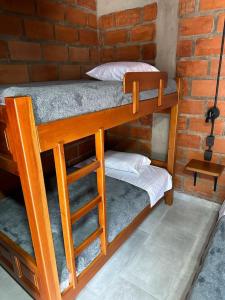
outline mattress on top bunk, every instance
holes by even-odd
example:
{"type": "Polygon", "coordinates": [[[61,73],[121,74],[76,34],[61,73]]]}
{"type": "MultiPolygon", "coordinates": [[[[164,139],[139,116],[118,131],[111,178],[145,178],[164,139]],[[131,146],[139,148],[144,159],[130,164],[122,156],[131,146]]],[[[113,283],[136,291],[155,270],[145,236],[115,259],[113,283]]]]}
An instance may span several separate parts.
{"type": "MultiPolygon", "coordinates": [[[[149,194],[142,189],[126,182],[106,176],[107,219],[108,235],[108,241],[112,242],[115,237],[134,220],[137,215],[146,207],[150,204],[149,194]]],[[[22,196],[18,197],[18,192],[16,197],[9,197],[0,201],[0,230],[32,256],[33,251],[30,234],[28,226],[26,214],[22,196]]],[[[46,185],[49,209],[53,236],[56,252],[58,271],[61,284],[61,290],[64,290],[68,285],[68,279],[69,277],[67,272],[60,219],[60,213],[58,201],[58,195],[56,185],[56,180],[54,177],[46,180],[46,185]]],[[[70,206],[72,212],[78,209],[97,195],[96,174],[93,173],[73,184],[69,187],[70,197],[70,206]]],[[[73,229],[73,237],[76,246],[80,244],[84,239],[98,227],[98,216],[96,209],[74,224],[73,229]]],[[[96,240],[76,258],[77,273],[81,273],[99,254],[99,240],[96,240]]],[[[163,186],[163,179],[161,183],[163,186]]]]}
{"type": "MultiPolygon", "coordinates": [[[[73,81],[49,82],[26,84],[14,86],[0,86],[0,104],[4,104],[4,97],[24,96],[28,95],[32,97],[36,124],[39,124],[84,114],[111,108],[131,103],[132,99],[131,94],[124,94],[122,82],[114,81],[79,80],[73,81]]],[[[140,98],[142,100],[151,99],[158,96],[158,90],[150,90],[141,93],[140,98]]],[[[176,92],[176,82],[169,78],[167,88],[164,90],[166,95],[176,92]]]]}

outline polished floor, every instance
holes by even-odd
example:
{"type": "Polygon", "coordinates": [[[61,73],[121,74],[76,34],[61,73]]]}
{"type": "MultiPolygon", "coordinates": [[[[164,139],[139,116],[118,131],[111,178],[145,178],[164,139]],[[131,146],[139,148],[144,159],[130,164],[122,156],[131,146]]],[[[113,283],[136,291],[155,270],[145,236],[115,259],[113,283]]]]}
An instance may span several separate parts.
{"type": "MultiPolygon", "coordinates": [[[[144,222],[139,227],[136,231],[92,280],[76,299],[83,300],[181,300],[185,295],[198,263],[200,254],[205,243],[210,230],[216,219],[219,208],[217,204],[176,193],[175,204],[170,208],[162,202],[144,222]]],[[[0,300],[26,300],[31,299],[27,293],[17,284],[13,281],[7,273],[0,266],[0,300]]]]}

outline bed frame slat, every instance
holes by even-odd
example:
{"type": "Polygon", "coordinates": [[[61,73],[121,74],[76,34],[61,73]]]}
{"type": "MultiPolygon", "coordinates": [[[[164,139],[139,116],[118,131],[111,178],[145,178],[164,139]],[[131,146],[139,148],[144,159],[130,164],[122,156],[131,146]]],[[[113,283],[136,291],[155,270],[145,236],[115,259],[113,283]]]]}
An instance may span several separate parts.
{"type": "Polygon", "coordinates": [[[103,228],[98,228],[98,229],[94,231],[91,235],[87,236],[89,237],[83,241],[78,247],[74,247],[75,256],[77,257],[82,251],[86,248],[103,233],[103,228]]]}
{"type": "Polygon", "coordinates": [[[95,161],[82,168],[73,172],[67,176],[67,182],[68,184],[72,184],[74,182],[96,170],[100,167],[100,163],[99,161],[95,161]]]}
{"type": "Polygon", "coordinates": [[[101,201],[102,200],[100,196],[98,196],[95,198],[87,204],[85,205],[77,211],[75,213],[71,214],[71,222],[72,224],[77,221],[81,218],[87,214],[97,206],[101,201]]]}

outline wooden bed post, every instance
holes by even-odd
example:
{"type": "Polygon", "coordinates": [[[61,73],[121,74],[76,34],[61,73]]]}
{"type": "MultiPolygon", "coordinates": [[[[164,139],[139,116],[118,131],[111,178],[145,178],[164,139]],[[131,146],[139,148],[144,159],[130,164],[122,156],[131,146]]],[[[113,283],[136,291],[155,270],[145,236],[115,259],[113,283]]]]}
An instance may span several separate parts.
{"type": "Polygon", "coordinates": [[[19,97],[17,98],[6,98],[6,106],[7,116],[9,120],[10,134],[12,136],[16,151],[17,152],[12,154],[16,157],[17,164],[22,186],[31,235],[36,259],[38,280],[40,295],[37,299],[46,300],[60,300],[61,298],[54,247],[49,216],[44,180],[39,149],[39,143],[32,107],[32,102],[30,97],[19,97]]]}
{"type": "MultiPolygon", "coordinates": [[[[178,106],[180,97],[181,89],[181,79],[178,79],[177,82],[178,98],[178,102],[175,106],[171,107],[170,114],[170,122],[169,135],[168,150],[167,165],[167,169],[169,173],[173,176],[174,172],[175,159],[176,143],[177,124],[178,122],[178,106]]],[[[173,197],[174,189],[172,189],[165,194],[165,202],[168,206],[173,204],[173,197]]]]}

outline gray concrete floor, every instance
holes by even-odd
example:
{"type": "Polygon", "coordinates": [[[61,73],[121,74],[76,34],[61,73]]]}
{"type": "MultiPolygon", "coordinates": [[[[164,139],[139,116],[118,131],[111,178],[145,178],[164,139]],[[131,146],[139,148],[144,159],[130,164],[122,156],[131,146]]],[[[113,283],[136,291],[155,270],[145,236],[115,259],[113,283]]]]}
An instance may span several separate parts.
{"type": "MultiPolygon", "coordinates": [[[[174,206],[168,207],[162,202],[153,212],[139,227],[136,231],[99,272],[81,293],[77,299],[80,300],[170,300],[181,300],[186,292],[196,270],[202,249],[207,239],[210,229],[215,221],[220,206],[214,203],[180,195],[175,201],[174,206]]],[[[31,299],[29,295],[0,267],[0,300],[27,300],[31,299]]]]}

